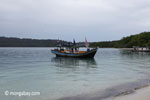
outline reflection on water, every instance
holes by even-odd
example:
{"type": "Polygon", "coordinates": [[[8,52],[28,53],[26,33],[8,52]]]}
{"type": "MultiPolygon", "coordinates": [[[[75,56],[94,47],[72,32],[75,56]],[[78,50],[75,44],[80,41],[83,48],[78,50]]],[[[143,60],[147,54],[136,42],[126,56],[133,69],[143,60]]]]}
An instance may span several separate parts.
{"type": "Polygon", "coordinates": [[[120,50],[121,57],[122,56],[124,56],[130,58],[130,59],[133,58],[133,60],[138,59],[142,59],[144,56],[144,61],[147,57],[149,60],[150,52],[133,52],[130,50],[120,50]]]}
{"type": "Polygon", "coordinates": [[[82,58],[73,58],[59,57],[53,57],[52,59],[51,57],[51,62],[52,62],[56,65],[54,66],[61,67],[65,67],[69,68],[73,67],[82,66],[95,68],[97,64],[96,63],[95,59],[93,58],[87,58],[89,59],[85,58],[86,59],[82,58]]]}
{"type": "Polygon", "coordinates": [[[140,73],[138,74],[148,75],[149,76],[150,75],[149,70],[150,72],[149,60],[150,62],[150,52],[133,52],[130,50],[120,50],[121,57],[120,58],[121,60],[120,61],[129,66],[131,66],[127,68],[133,71],[140,73]]]}
{"type": "Polygon", "coordinates": [[[122,54],[131,55],[140,55],[149,56],[150,54],[150,52],[133,52],[132,50],[128,50],[120,49],[120,53],[122,54]]]}

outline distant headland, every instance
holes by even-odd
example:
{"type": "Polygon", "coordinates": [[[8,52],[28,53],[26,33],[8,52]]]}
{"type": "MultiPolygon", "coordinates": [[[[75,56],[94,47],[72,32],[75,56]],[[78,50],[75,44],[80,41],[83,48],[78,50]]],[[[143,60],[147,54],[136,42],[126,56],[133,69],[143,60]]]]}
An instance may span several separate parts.
{"type": "MultiPolygon", "coordinates": [[[[58,40],[54,39],[37,39],[23,38],[9,37],[0,37],[0,47],[54,47],[58,44],[57,43],[58,40]]],[[[61,40],[60,40],[62,42],[66,42],[61,40]]]]}
{"type": "MultiPolygon", "coordinates": [[[[138,34],[125,37],[124,36],[121,40],[111,41],[94,42],[92,42],[90,43],[90,47],[94,47],[107,48],[130,48],[134,46],[149,47],[150,47],[150,32],[143,32],[138,34]]],[[[8,37],[0,37],[0,47],[56,47],[57,45],[58,40],[57,39],[34,39],[24,38],[8,37]]],[[[59,40],[59,41],[63,43],[68,41],[59,40]]]]}
{"type": "Polygon", "coordinates": [[[150,47],[150,32],[143,32],[138,34],[125,37],[124,36],[121,40],[111,41],[96,42],[90,43],[92,44],[90,46],[94,47],[109,48],[132,48],[134,46],[146,47],[150,47]]]}

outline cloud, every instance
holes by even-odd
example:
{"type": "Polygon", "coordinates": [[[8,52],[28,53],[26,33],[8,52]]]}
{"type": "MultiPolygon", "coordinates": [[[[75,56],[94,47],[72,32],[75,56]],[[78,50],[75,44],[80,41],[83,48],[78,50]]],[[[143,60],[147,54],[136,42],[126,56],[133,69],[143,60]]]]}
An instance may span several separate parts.
{"type": "Polygon", "coordinates": [[[127,0],[129,1],[122,0],[0,0],[0,35],[11,36],[27,37],[36,38],[55,38],[59,37],[66,40],[69,40],[76,37],[79,41],[84,40],[85,35],[91,41],[113,40],[120,39],[121,37],[137,33],[144,31],[148,31],[150,26],[150,0],[127,0]]]}

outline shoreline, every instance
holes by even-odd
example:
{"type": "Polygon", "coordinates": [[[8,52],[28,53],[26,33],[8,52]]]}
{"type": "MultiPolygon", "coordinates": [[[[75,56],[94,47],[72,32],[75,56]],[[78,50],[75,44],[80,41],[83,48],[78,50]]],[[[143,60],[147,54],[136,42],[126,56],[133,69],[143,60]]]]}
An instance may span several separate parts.
{"type": "Polygon", "coordinates": [[[145,85],[147,86],[144,86],[140,88],[134,89],[132,92],[128,93],[128,92],[120,94],[121,95],[116,96],[113,100],[150,100],[150,94],[149,96],[150,92],[150,85],[145,85]]]}
{"type": "Polygon", "coordinates": [[[104,90],[96,91],[92,93],[79,94],[79,95],[61,97],[61,98],[55,100],[150,100],[150,83],[149,82],[150,80],[144,81],[146,80],[142,80],[138,82],[133,82],[125,84],[121,84],[116,86],[114,86],[111,88],[105,88],[104,90]],[[144,99],[147,98],[149,99],[144,99]],[[148,90],[149,92],[147,92],[148,90]]]}

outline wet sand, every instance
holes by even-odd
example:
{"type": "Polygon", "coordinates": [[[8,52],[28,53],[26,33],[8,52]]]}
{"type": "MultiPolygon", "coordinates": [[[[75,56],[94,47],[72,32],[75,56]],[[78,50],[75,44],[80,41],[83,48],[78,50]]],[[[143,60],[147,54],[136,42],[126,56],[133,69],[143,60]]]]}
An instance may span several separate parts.
{"type": "Polygon", "coordinates": [[[136,92],[126,95],[117,96],[114,100],[150,100],[150,86],[146,87],[140,89],[134,91],[136,92]]]}

